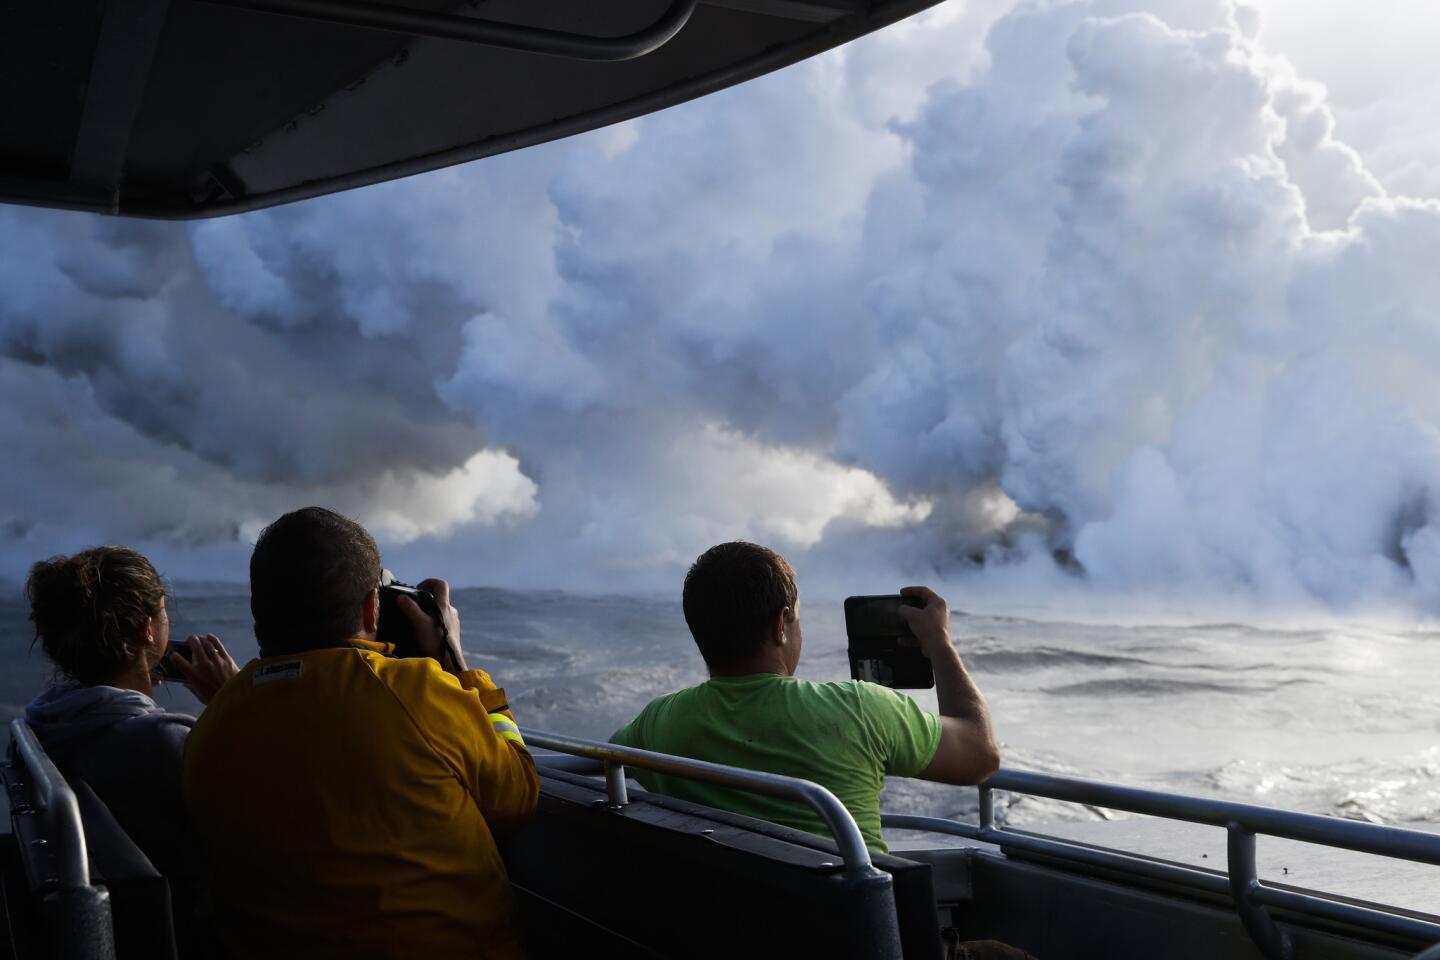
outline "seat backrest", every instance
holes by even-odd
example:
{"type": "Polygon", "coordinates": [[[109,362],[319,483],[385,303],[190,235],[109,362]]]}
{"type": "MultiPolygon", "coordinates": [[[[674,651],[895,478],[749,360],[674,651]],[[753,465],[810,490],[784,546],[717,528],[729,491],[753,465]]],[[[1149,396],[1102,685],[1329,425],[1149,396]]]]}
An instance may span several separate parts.
{"type": "Polygon", "coordinates": [[[11,722],[11,742],[0,772],[9,805],[13,847],[18,869],[6,868],[6,908],[24,916],[10,918],[11,927],[22,926],[38,955],[73,960],[111,960],[115,957],[109,893],[91,879],[77,795],[52,763],[25,722],[17,719],[11,722]]]}
{"type": "MultiPolygon", "coordinates": [[[[532,960],[568,955],[562,939],[550,935],[559,923],[573,929],[588,927],[637,956],[687,957],[806,956],[837,958],[868,956],[854,931],[874,905],[845,881],[837,848],[825,838],[635,789],[628,806],[618,811],[606,809],[604,784],[571,773],[542,771],[540,807],[534,822],[502,844],[532,960]]],[[[929,866],[875,854],[874,865],[891,874],[895,913],[898,919],[904,957],[933,960],[942,952],[929,866]]]]}
{"type": "Polygon", "coordinates": [[[70,782],[79,802],[87,843],[92,882],[109,890],[117,960],[175,960],[177,953],[170,885],[120,825],[106,805],[82,779],[70,782]]]}
{"type": "Polygon", "coordinates": [[[0,771],[11,806],[11,823],[27,889],[23,896],[6,896],[11,904],[27,901],[38,922],[31,925],[45,941],[44,952],[52,956],[112,957],[122,960],[176,960],[177,954],[170,885],[128,835],[93,789],[81,779],[68,780],[55,768],[23,721],[14,721],[12,746],[0,771]],[[88,870],[81,887],[57,860],[78,842],[88,870]],[[57,812],[67,797],[72,797],[79,815],[77,824],[57,812]],[[47,803],[58,809],[47,817],[47,803]]]}

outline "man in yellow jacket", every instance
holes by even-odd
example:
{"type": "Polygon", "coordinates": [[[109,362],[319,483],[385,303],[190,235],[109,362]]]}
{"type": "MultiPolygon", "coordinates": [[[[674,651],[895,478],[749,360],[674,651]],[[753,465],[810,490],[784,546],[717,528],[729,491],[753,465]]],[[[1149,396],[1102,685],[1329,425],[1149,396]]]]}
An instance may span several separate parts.
{"type": "Polygon", "coordinates": [[[508,878],[493,838],[532,816],[538,797],[538,777],[501,690],[483,670],[467,669],[459,643],[460,625],[444,580],[424,581],[442,613],[443,631],[409,599],[399,601],[426,656],[395,660],[377,638],[380,559],[375,542],[357,523],[313,506],[281,517],[259,537],[251,562],[252,611],[261,653],[215,695],[190,735],[185,756],[185,802],[208,856],[222,935],[233,956],[244,958],[511,958],[523,956],[514,925],[508,878]]]}

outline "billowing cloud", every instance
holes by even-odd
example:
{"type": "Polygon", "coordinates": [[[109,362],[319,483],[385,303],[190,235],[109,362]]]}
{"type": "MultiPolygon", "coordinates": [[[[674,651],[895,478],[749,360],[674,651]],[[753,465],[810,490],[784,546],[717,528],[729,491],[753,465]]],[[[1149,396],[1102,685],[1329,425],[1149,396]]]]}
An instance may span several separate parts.
{"type": "Polygon", "coordinates": [[[488,526],[504,522],[522,522],[538,512],[537,486],[519,470],[517,460],[501,451],[481,450],[457,468],[441,476],[395,470],[384,473],[369,486],[358,491],[338,490],[328,499],[343,507],[346,499],[358,500],[351,512],[377,536],[404,544],[426,536],[443,535],[460,526],[475,524],[488,526]]]}
{"type": "Polygon", "coordinates": [[[590,136],[364,191],[186,228],[18,210],[0,212],[0,351],[9,401],[0,436],[15,456],[0,528],[16,557],[88,539],[135,539],[197,564],[232,565],[258,523],[298,502],[330,502],[370,522],[402,561],[446,566],[451,579],[622,587],[653,583],[720,538],[757,537],[817,563],[863,548],[862,563],[927,575],[1034,568],[1102,591],[1344,606],[1380,602],[1439,607],[1440,403],[1426,387],[1440,359],[1440,283],[1429,263],[1440,239],[1440,204],[1400,197],[1339,137],[1325,91],[1264,47],[1260,13],[1227,0],[1011,2],[947,5],[855,45],[728,92],[590,136]]]}

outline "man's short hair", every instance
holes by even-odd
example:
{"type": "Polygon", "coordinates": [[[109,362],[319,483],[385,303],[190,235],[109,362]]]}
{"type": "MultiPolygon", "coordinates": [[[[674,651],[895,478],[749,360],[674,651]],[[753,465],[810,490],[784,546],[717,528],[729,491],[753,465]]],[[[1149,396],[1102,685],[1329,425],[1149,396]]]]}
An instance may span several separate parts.
{"type": "Polygon", "coordinates": [[[737,541],[714,546],[701,555],[689,569],[684,583],[683,608],[687,624],[706,663],[713,668],[724,668],[744,661],[762,650],[767,626],[782,609],[795,607],[798,601],[794,572],[786,560],[773,550],[749,542],[737,541]]]}
{"type": "Polygon", "coordinates": [[[375,541],[361,525],[329,509],[309,507],[284,515],[263,530],[255,546],[250,565],[251,603],[255,633],[263,656],[334,646],[357,635],[362,628],[362,605],[367,594],[378,586],[381,574],[380,554],[375,541]]]}

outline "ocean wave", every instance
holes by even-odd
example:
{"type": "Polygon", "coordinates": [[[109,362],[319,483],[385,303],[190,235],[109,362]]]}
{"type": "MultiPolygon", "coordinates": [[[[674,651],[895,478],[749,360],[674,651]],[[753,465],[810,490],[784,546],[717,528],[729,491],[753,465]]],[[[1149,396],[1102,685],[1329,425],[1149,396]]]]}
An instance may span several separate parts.
{"type": "Polygon", "coordinates": [[[664,663],[632,668],[612,668],[576,677],[569,683],[556,682],[554,678],[527,688],[522,684],[507,680],[511,706],[522,725],[602,740],[607,739],[621,724],[630,721],[652,698],[683,688],[703,679],[697,667],[691,664],[664,663]]]}
{"type": "Polygon", "coordinates": [[[1078,667],[1153,666],[1154,662],[1138,657],[1095,653],[1052,647],[1042,647],[1026,649],[999,649],[982,647],[965,654],[965,659],[973,666],[986,672],[1018,671],[1059,667],[1078,667]]]}
{"type": "Polygon", "coordinates": [[[1101,698],[1115,696],[1144,697],[1174,696],[1203,693],[1242,694],[1268,693],[1290,686],[1315,683],[1309,680],[1291,679],[1268,683],[1228,683],[1134,676],[1118,678],[1091,680],[1044,688],[1043,693],[1061,697],[1096,697],[1101,698]]]}
{"type": "Polygon", "coordinates": [[[582,658],[579,652],[544,643],[517,640],[514,636],[499,637],[482,635],[478,637],[462,632],[463,646],[467,657],[474,656],[484,661],[495,660],[511,661],[518,664],[540,663],[559,672],[582,658]]]}
{"type": "Polygon", "coordinates": [[[1278,765],[1246,760],[1233,761],[1202,775],[1198,787],[1234,799],[1376,823],[1425,823],[1440,820],[1440,747],[1431,748],[1392,761],[1380,762],[1368,757],[1332,764],[1278,765]]]}
{"type": "MultiPolygon", "coordinates": [[[[958,787],[915,779],[887,778],[881,801],[882,812],[955,819],[972,823],[978,822],[978,790],[974,787],[958,787]]],[[[994,797],[997,821],[1014,826],[1030,826],[1051,823],[1118,819],[1117,813],[1086,804],[1068,803],[1047,798],[996,791],[994,797]]],[[[1079,777],[1094,776],[1094,772],[1080,769],[1047,752],[1028,751],[1007,746],[1002,747],[1005,767],[1060,776],[1079,777]]],[[[916,840],[934,844],[937,834],[913,831],[886,831],[897,840],[916,840]]]]}

